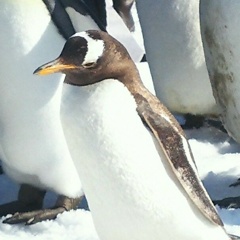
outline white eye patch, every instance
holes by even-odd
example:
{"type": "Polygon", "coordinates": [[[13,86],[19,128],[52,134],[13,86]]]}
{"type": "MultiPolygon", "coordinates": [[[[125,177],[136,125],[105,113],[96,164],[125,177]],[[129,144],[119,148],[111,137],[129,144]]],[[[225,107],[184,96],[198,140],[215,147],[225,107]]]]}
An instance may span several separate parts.
{"type": "Polygon", "coordinates": [[[88,49],[86,55],[82,64],[84,64],[83,65],[88,63],[97,62],[98,58],[102,56],[104,49],[104,41],[102,40],[97,39],[93,39],[93,38],[89,36],[87,32],[80,32],[75,34],[71,37],[81,37],[83,38],[87,41],[87,45],[88,49]]]}

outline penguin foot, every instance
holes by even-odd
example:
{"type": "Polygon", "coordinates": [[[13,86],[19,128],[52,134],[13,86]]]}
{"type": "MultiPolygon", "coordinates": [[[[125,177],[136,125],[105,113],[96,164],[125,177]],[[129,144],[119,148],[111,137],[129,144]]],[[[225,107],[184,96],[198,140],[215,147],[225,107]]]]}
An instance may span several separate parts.
{"type": "Polygon", "coordinates": [[[228,197],[230,198],[226,198],[219,200],[213,200],[214,205],[218,205],[221,208],[240,208],[240,197],[228,197]]]}
{"type": "Polygon", "coordinates": [[[76,209],[81,201],[82,197],[78,198],[69,198],[65,196],[59,196],[54,207],[50,209],[41,209],[43,205],[43,202],[46,191],[36,188],[26,184],[21,184],[18,195],[18,200],[13,202],[7,203],[0,206],[0,216],[5,216],[8,214],[13,214],[13,216],[8,218],[3,221],[3,223],[13,224],[22,223],[26,223],[26,225],[30,225],[35,223],[49,219],[55,219],[58,214],[72,209],[76,209]]]}
{"type": "Polygon", "coordinates": [[[8,218],[3,221],[3,223],[12,224],[25,223],[26,225],[30,225],[46,220],[51,220],[56,218],[58,214],[68,211],[72,209],[76,209],[78,206],[81,200],[81,198],[69,198],[65,196],[59,196],[57,200],[56,205],[52,208],[32,211],[19,213],[19,212],[15,213],[13,216],[8,218]]]}
{"type": "Polygon", "coordinates": [[[227,132],[222,123],[218,118],[213,116],[207,117],[200,115],[184,114],[185,122],[180,126],[184,129],[191,129],[195,128],[198,129],[204,126],[207,127],[213,127],[225,133],[227,133],[227,132]]]}
{"type": "Polygon", "coordinates": [[[63,207],[62,208],[50,209],[38,210],[29,212],[19,213],[18,212],[13,215],[13,216],[8,218],[3,221],[3,223],[12,224],[24,223],[27,225],[31,225],[42,221],[47,220],[55,219],[56,217],[59,213],[63,213],[65,210],[63,207]]]}
{"type": "Polygon", "coordinates": [[[47,209],[38,210],[26,212],[16,213],[11,217],[8,218],[3,221],[3,223],[11,224],[24,223],[27,225],[31,225],[42,221],[47,220],[55,219],[57,216],[59,214],[72,209],[76,209],[78,206],[81,200],[81,198],[70,198],[63,196],[59,196],[57,200],[56,204],[53,208],[47,209]]]}
{"type": "Polygon", "coordinates": [[[34,211],[42,208],[42,204],[39,205],[38,203],[27,204],[20,201],[14,201],[12,202],[0,205],[0,217],[5,216],[9,214],[15,214],[17,212],[21,212],[34,211]]]}
{"type": "Polygon", "coordinates": [[[203,116],[197,115],[187,114],[183,117],[185,117],[185,123],[182,125],[180,126],[184,129],[192,129],[194,128],[198,129],[204,125],[204,123],[205,117],[203,116]]]}
{"type": "Polygon", "coordinates": [[[213,127],[219,130],[224,133],[228,133],[227,132],[222,123],[219,119],[207,119],[206,122],[207,126],[213,127]]]}
{"type": "Polygon", "coordinates": [[[9,214],[13,214],[17,212],[23,212],[36,210],[42,208],[43,204],[44,197],[46,193],[47,192],[23,183],[20,187],[18,194],[18,199],[19,200],[8,203],[0,205],[0,217],[5,216],[9,214]]]}

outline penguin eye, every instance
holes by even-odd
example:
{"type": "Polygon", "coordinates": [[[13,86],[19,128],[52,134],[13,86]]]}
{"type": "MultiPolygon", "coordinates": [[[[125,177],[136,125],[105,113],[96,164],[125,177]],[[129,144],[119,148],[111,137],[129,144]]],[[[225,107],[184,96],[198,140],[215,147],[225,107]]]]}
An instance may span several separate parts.
{"type": "Polygon", "coordinates": [[[97,64],[94,62],[89,62],[82,65],[84,68],[91,68],[95,66],[97,64]]]}

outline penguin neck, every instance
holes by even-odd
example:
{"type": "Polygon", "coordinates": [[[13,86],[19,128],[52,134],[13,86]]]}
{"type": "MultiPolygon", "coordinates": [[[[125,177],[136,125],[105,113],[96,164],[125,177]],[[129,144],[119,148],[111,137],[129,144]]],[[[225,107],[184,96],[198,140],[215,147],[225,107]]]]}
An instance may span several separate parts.
{"type": "Polygon", "coordinates": [[[145,95],[149,92],[148,91],[144,86],[137,68],[134,62],[130,61],[128,61],[126,69],[123,71],[121,73],[117,78],[118,81],[122,82],[134,98],[137,103],[139,101],[137,100],[139,95],[145,95]]]}

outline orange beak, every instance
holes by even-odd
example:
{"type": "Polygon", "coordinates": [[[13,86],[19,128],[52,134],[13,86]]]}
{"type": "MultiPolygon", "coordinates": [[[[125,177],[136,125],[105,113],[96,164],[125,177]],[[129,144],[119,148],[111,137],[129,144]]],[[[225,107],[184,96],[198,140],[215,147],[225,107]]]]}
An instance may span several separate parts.
{"type": "Polygon", "coordinates": [[[62,63],[61,59],[59,58],[57,58],[57,59],[47,63],[41,66],[34,71],[33,74],[42,75],[46,75],[54,73],[61,72],[66,69],[74,69],[77,67],[74,65],[69,65],[62,63]]]}

